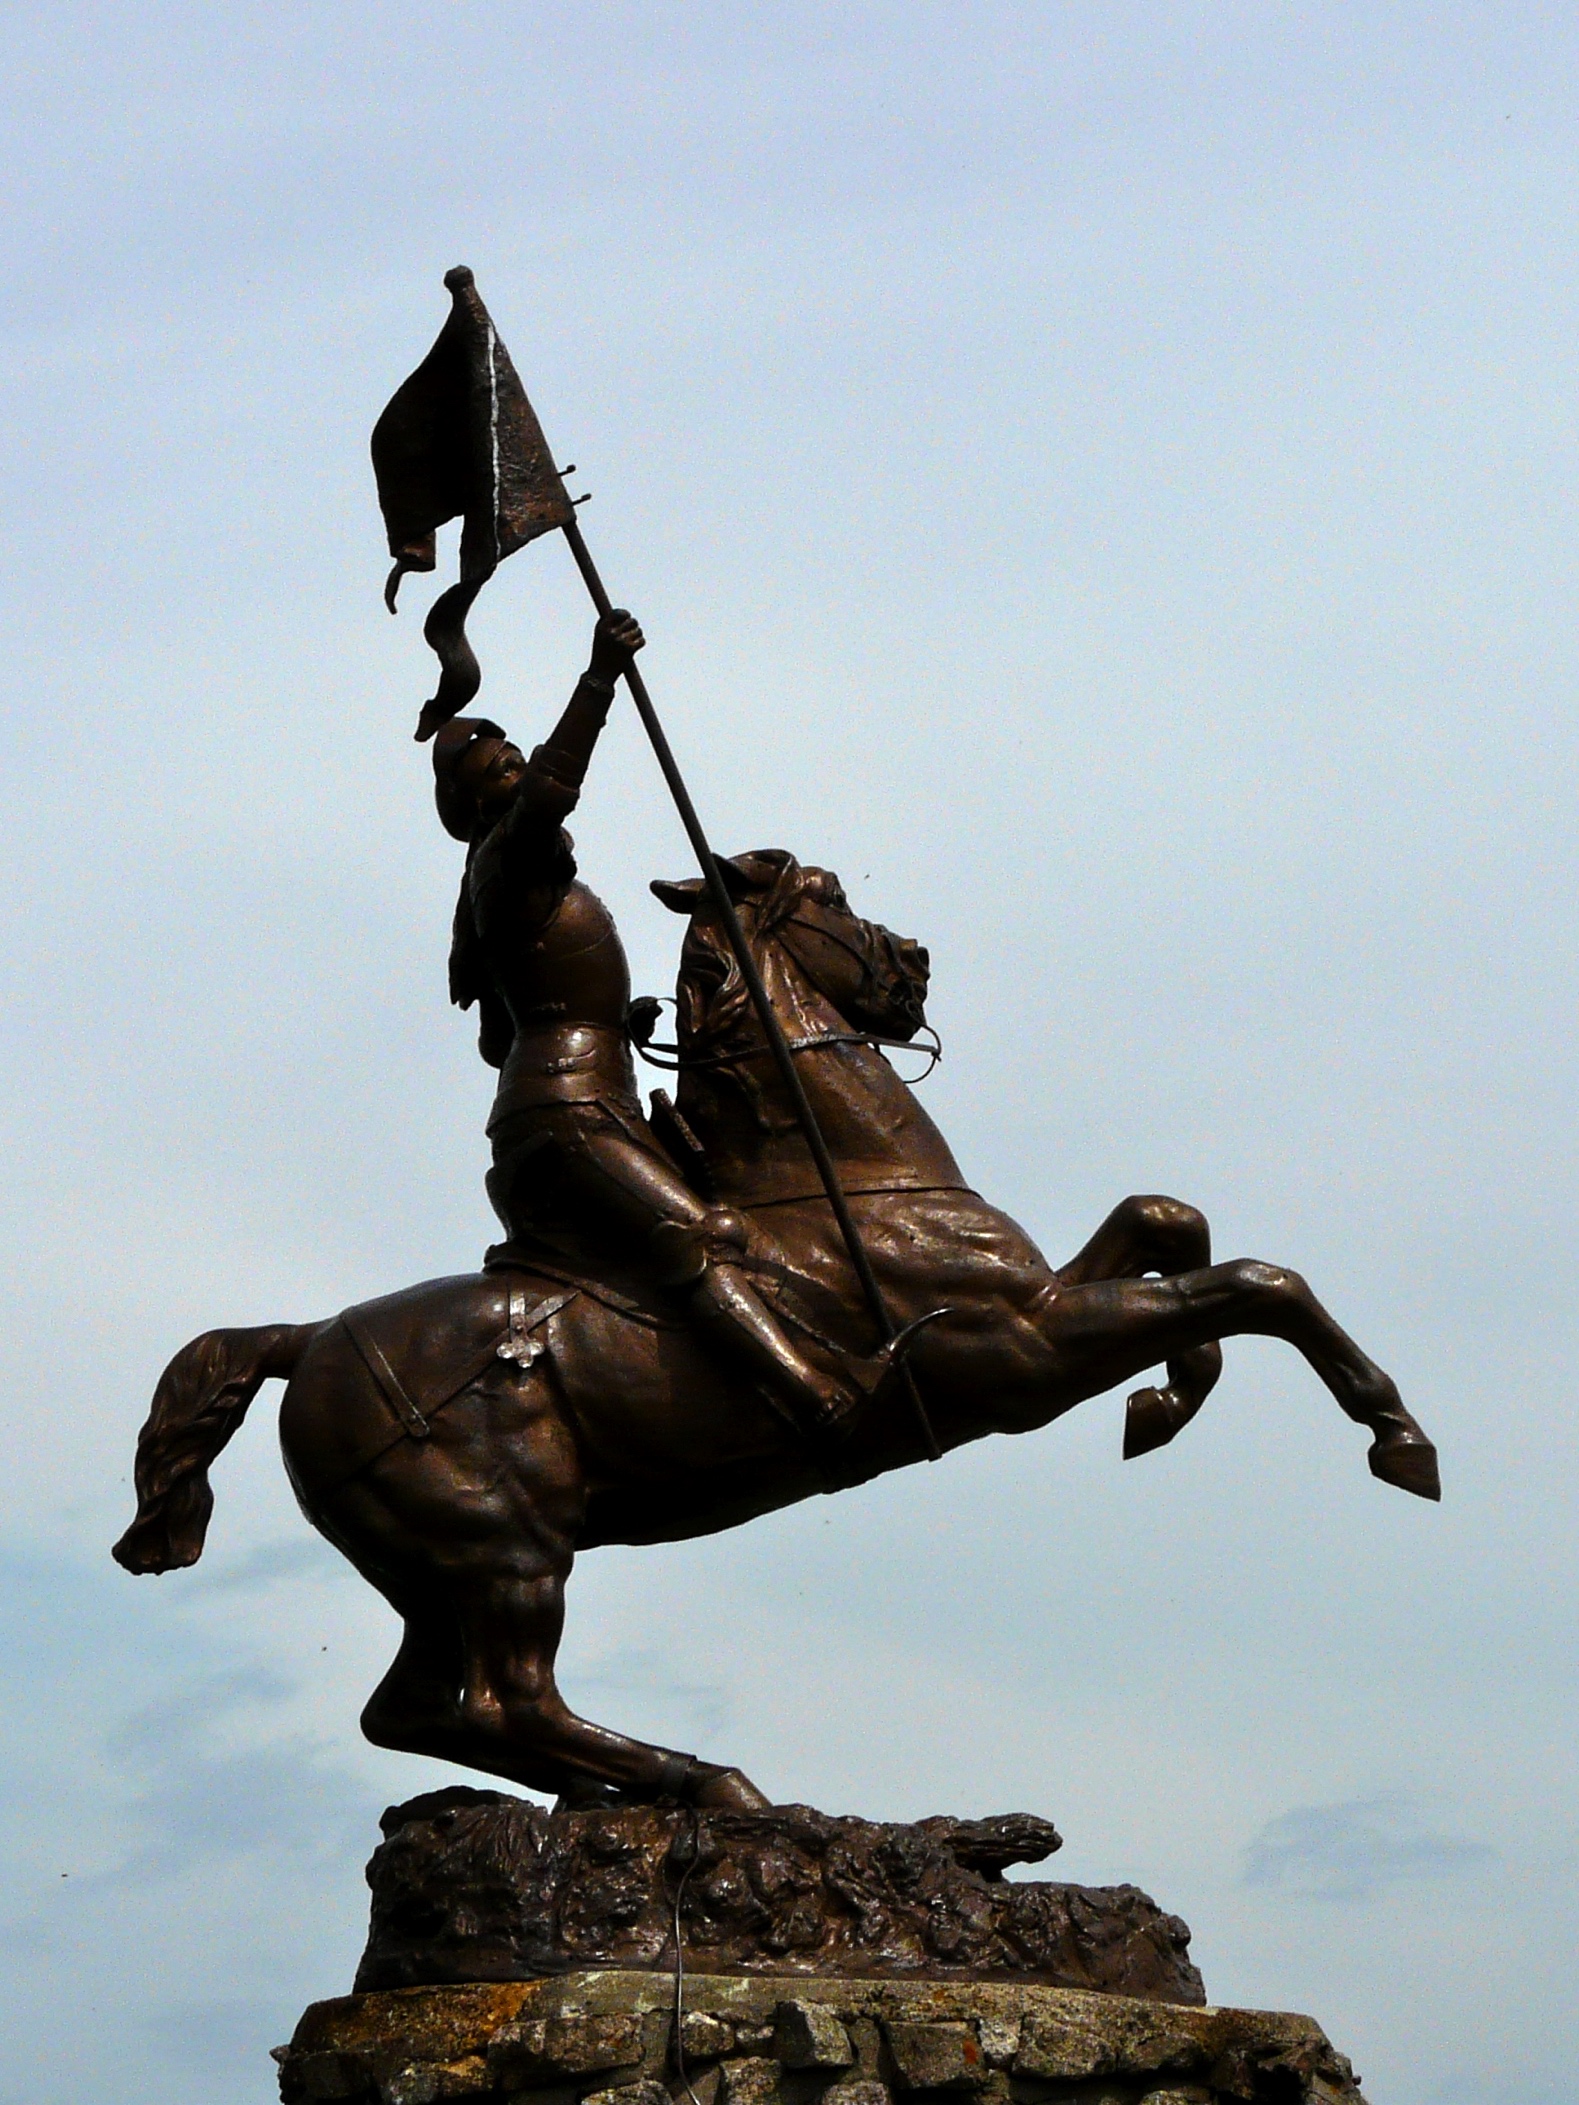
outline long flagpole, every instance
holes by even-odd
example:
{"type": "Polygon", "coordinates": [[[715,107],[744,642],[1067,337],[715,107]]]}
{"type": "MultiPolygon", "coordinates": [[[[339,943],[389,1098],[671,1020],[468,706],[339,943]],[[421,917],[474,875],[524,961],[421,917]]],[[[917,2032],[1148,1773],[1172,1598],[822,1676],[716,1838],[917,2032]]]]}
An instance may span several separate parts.
{"type": "MultiPolygon", "coordinates": [[[[890,1344],[898,1334],[840,1180],[837,1168],[795,1064],[794,1055],[750,949],[740,918],[635,659],[626,666],[625,681],[695,854],[711,900],[721,920],[804,1137],[809,1148],[871,1314],[879,1326],[883,1344],[890,1344]]],[[[596,610],[603,616],[612,611],[612,603],[574,517],[564,524],[563,532],[596,610]]],[[[941,1459],[941,1451],[911,1369],[902,1363],[899,1369],[931,1459],[941,1459]]]]}

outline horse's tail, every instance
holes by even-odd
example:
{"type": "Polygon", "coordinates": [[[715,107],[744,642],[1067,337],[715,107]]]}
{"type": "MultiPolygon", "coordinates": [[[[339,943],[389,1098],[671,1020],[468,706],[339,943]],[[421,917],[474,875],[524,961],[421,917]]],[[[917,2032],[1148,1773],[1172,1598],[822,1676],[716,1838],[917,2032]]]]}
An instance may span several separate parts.
{"type": "Polygon", "coordinates": [[[263,1380],[289,1377],[318,1326],[273,1325],[259,1328],[216,1330],[200,1335],[174,1356],[158,1383],[149,1416],[138,1437],[135,1469],[138,1515],[111,1553],[132,1573],[157,1573],[195,1563],[201,1555],[213,1503],[207,1470],[240,1425],[263,1380]]]}

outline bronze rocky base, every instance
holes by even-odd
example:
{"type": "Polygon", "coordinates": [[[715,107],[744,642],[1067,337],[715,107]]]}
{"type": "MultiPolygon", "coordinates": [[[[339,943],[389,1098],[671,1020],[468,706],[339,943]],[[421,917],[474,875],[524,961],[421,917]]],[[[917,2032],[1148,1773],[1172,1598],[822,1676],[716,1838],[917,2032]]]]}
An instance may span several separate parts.
{"type": "Polygon", "coordinates": [[[364,2105],[698,2105],[1364,2105],[1348,2063],[1308,2018],[1144,2001],[1022,1984],[687,1975],[677,2053],[674,1980],[654,1971],[602,1970],[529,1983],[419,1988],[321,2002],[306,2011],[290,2047],[276,2050],[285,2105],[322,2100],[364,2105]]]}
{"type": "Polygon", "coordinates": [[[1190,2005],[1205,2001],[1201,1977],[1187,1956],[1189,1930],[1137,1889],[1003,1880],[1005,1866],[1042,1860],[1060,1845],[1051,1823],[1023,1814],[971,1821],[938,1818],[906,1824],[831,1817],[799,1805],[749,1813],[644,1807],[552,1812],[501,1793],[454,1788],[394,1808],[383,1817],[386,1838],[369,1865],[372,1930],[354,1985],[361,1993],[430,1984],[522,1981],[592,1968],[671,1969],[678,1907],[686,1969],[713,1975],[754,1974],[1029,1982],[1190,2005]]]}

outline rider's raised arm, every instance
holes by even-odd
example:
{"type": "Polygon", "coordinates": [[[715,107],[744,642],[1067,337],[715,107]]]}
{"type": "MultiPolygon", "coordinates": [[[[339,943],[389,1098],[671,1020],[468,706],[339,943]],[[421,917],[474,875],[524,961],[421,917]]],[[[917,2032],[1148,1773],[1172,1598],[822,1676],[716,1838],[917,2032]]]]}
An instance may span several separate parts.
{"type": "Polygon", "coordinates": [[[578,797],[594,748],[609,714],[618,681],[645,640],[639,625],[627,611],[616,609],[597,620],[589,663],[553,732],[530,756],[529,772],[546,777],[555,789],[568,794],[567,813],[578,797]]]}
{"type": "Polygon", "coordinates": [[[576,805],[590,759],[611,707],[617,680],[644,641],[640,627],[628,613],[613,609],[595,628],[589,664],[552,733],[524,765],[512,747],[514,774],[505,776],[510,805],[474,844],[468,867],[468,886],[479,927],[490,917],[490,901],[508,896],[516,920],[544,922],[553,914],[575,876],[575,862],[562,824],[576,805]]]}

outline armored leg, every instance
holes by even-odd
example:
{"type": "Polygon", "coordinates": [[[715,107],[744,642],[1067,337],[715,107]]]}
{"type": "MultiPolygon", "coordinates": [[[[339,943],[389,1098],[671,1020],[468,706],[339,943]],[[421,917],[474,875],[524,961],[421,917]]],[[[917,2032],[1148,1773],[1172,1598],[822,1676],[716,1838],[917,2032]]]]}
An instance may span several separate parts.
{"type": "Polygon", "coordinates": [[[750,1229],[742,1214],[709,1205],[687,1185],[632,1106],[618,1111],[600,1102],[548,1107],[497,1132],[490,1196],[512,1238],[530,1230],[535,1209],[563,1210],[600,1240],[612,1240],[668,1287],[685,1292],[699,1327],[752,1371],[804,1432],[823,1435],[839,1428],[862,1402],[860,1389],[815,1365],[797,1345],[755,1288],[745,1267],[750,1229]]]}
{"type": "Polygon", "coordinates": [[[689,1305],[698,1323],[753,1369],[806,1432],[835,1432],[853,1412],[860,1398],[853,1388],[816,1368],[797,1347],[756,1290],[742,1264],[749,1242],[749,1226],[740,1214],[716,1207],[694,1222],[661,1222],[648,1237],[656,1271],[664,1283],[689,1290],[689,1305]]]}

